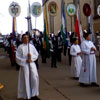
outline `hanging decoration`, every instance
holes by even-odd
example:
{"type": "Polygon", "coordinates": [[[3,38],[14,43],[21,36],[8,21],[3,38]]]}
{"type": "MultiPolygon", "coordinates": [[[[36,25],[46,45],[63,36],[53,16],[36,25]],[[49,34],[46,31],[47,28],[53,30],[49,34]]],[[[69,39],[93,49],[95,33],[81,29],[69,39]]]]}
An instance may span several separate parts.
{"type": "Polygon", "coordinates": [[[9,12],[12,17],[18,17],[20,15],[21,9],[18,3],[14,2],[12,2],[9,7],[9,12]]]}
{"type": "Polygon", "coordinates": [[[89,4],[87,3],[85,3],[83,7],[83,11],[85,16],[87,17],[90,16],[91,12],[91,8],[89,4]]]}
{"type": "Polygon", "coordinates": [[[48,8],[49,14],[52,16],[56,16],[57,14],[58,7],[56,3],[56,2],[53,1],[49,3],[48,8]]]}
{"type": "Polygon", "coordinates": [[[76,11],[76,8],[74,4],[73,3],[69,3],[66,9],[66,13],[67,12],[70,17],[71,15],[71,17],[75,15],[76,11]]]}
{"type": "Polygon", "coordinates": [[[32,15],[35,17],[39,17],[41,15],[42,11],[42,5],[38,2],[34,2],[31,7],[32,15]]]}

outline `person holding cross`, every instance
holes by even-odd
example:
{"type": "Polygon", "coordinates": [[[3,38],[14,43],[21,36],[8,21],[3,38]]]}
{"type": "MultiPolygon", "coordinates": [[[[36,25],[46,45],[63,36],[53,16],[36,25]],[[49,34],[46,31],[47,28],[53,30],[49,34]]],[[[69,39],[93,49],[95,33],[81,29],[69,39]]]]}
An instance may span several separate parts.
{"type": "Polygon", "coordinates": [[[16,52],[16,61],[18,65],[19,63],[20,67],[19,73],[18,84],[18,98],[20,98],[26,100],[41,100],[37,97],[39,94],[39,78],[38,73],[35,62],[36,61],[38,57],[38,53],[34,46],[35,45],[33,45],[29,43],[29,39],[28,34],[23,34],[22,37],[22,42],[23,42],[18,48],[16,52]]]}

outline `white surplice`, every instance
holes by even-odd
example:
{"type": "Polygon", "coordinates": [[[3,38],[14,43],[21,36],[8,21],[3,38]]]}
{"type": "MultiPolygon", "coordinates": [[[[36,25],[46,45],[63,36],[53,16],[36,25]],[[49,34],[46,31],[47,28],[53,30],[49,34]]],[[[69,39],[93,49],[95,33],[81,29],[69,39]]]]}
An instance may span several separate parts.
{"type": "Polygon", "coordinates": [[[71,46],[70,53],[72,56],[71,69],[72,78],[73,77],[77,77],[78,78],[80,74],[81,64],[82,66],[82,60],[79,54],[78,56],[77,53],[81,52],[81,50],[79,46],[79,45],[72,44],[74,45],[71,46]]]}
{"type": "Polygon", "coordinates": [[[87,40],[84,40],[81,45],[81,47],[83,55],[83,61],[80,73],[79,82],[82,83],[88,84],[89,83],[95,82],[96,83],[97,82],[96,71],[96,62],[95,51],[91,51],[91,49],[93,46],[96,50],[96,48],[92,42],[87,40]]]}
{"type": "Polygon", "coordinates": [[[28,48],[28,44],[21,44],[18,48],[16,52],[16,61],[20,66],[19,74],[18,83],[18,98],[29,99],[32,97],[40,95],[39,94],[39,78],[38,73],[35,62],[34,62],[38,57],[38,53],[34,46],[31,44],[29,44],[29,51],[28,48]],[[31,58],[32,61],[29,65],[26,61],[28,57],[28,53],[30,50],[31,58]]]}

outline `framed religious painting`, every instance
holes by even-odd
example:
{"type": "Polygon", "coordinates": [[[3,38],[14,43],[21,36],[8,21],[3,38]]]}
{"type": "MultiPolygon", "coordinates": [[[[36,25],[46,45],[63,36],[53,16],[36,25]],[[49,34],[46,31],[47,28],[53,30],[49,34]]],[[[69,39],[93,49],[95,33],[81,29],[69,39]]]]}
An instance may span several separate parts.
{"type": "Polygon", "coordinates": [[[98,9],[100,8],[98,8],[100,4],[100,0],[94,0],[94,19],[96,19],[100,18],[100,17],[98,13],[98,9]]]}
{"type": "Polygon", "coordinates": [[[57,14],[58,7],[56,3],[56,2],[53,1],[49,3],[48,8],[49,14],[52,16],[56,16],[57,14]]]}

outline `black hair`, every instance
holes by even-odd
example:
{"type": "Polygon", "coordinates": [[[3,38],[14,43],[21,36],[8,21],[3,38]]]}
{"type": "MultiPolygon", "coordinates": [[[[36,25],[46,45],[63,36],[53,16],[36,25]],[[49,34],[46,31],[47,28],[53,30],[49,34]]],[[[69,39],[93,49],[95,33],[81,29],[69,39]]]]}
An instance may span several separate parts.
{"type": "Polygon", "coordinates": [[[84,33],[83,37],[86,39],[90,34],[88,33],[84,33]]]}
{"type": "Polygon", "coordinates": [[[28,34],[23,34],[22,36],[22,40],[24,36],[27,35],[28,37],[28,34]]]}
{"type": "Polygon", "coordinates": [[[25,33],[26,34],[28,34],[26,35],[30,34],[27,30],[25,33]]]}
{"type": "Polygon", "coordinates": [[[61,30],[58,34],[58,36],[61,36],[61,30]]]}
{"type": "Polygon", "coordinates": [[[77,42],[75,41],[79,39],[75,37],[74,39],[73,37],[73,43],[77,42]]]}
{"type": "Polygon", "coordinates": [[[89,30],[88,32],[87,30],[83,32],[83,36],[85,39],[91,34],[89,30]]]}

